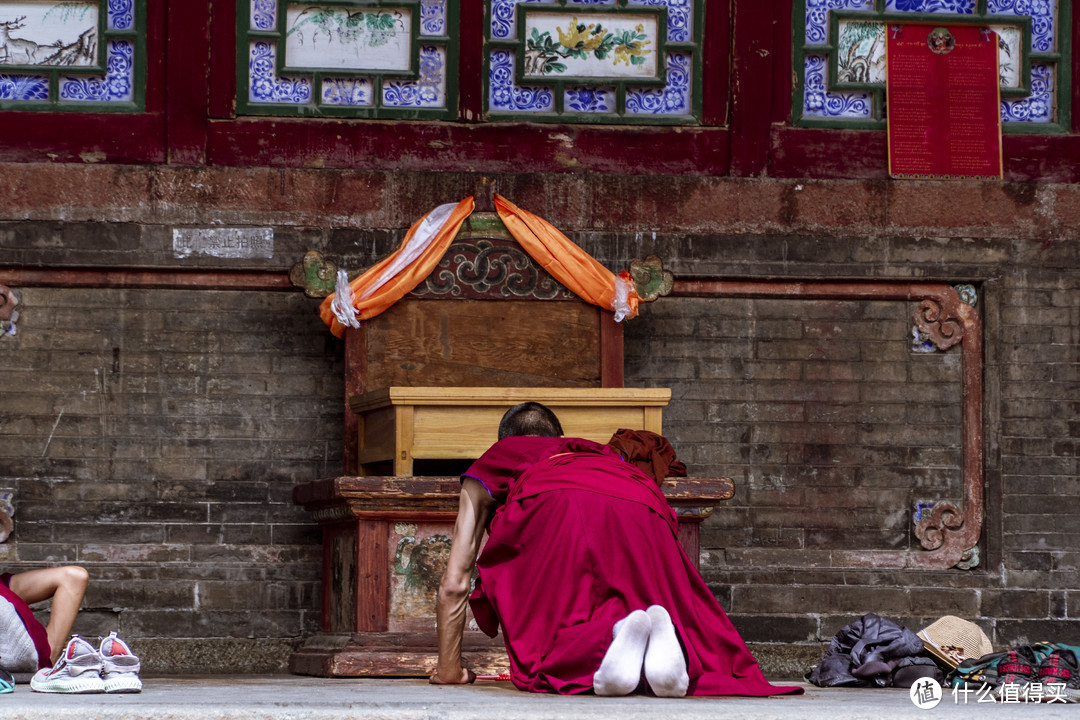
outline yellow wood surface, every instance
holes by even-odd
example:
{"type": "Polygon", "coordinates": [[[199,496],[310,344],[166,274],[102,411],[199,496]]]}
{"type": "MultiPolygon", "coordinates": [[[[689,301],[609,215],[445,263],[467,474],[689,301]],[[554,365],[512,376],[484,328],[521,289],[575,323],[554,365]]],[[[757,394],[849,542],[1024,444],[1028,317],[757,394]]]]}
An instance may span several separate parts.
{"type": "Polygon", "coordinates": [[[519,402],[534,401],[542,403],[557,413],[566,436],[581,437],[603,443],[620,427],[662,433],[662,411],[671,398],[668,388],[542,388],[482,387],[399,387],[395,386],[369,392],[351,399],[350,408],[360,416],[359,460],[364,464],[392,461],[394,475],[411,475],[414,460],[475,459],[496,441],[498,423],[505,411],[519,402]]]}

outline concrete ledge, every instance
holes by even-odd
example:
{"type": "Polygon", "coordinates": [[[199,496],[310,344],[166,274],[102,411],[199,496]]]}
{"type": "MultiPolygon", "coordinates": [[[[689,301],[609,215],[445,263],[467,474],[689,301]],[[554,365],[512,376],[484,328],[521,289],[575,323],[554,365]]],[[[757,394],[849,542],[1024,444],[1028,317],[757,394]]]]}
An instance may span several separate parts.
{"type": "Polygon", "coordinates": [[[321,679],[290,676],[212,676],[146,679],[143,693],[128,695],[43,695],[21,684],[13,694],[0,696],[0,704],[5,720],[96,720],[103,717],[115,720],[297,720],[540,720],[573,718],[577,720],[638,720],[677,717],[681,720],[716,720],[720,718],[752,718],[756,720],[852,720],[870,718],[927,718],[936,716],[954,719],[1029,718],[1035,709],[1040,720],[1075,717],[1076,707],[1059,704],[1031,708],[1021,704],[995,704],[988,713],[987,704],[959,704],[947,694],[939,706],[930,712],[914,707],[907,690],[823,689],[805,685],[805,695],[764,698],[737,697],[665,699],[643,696],[600,698],[593,696],[559,696],[522,693],[506,682],[484,682],[462,687],[437,687],[420,680],[321,679]]]}

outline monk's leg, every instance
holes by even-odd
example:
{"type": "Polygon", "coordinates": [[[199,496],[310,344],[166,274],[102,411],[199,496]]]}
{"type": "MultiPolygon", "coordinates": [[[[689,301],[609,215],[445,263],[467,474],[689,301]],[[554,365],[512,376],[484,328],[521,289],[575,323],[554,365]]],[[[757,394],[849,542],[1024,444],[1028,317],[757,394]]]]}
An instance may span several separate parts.
{"type": "Polygon", "coordinates": [[[613,630],[615,637],[593,678],[593,686],[597,695],[606,696],[617,696],[626,695],[634,691],[640,682],[645,653],[649,641],[651,626],[650,617],[642,610],[636,610],[617,623],[613,630]]]}
{"type": "Polygon", "coordinates": [[[686,660],[669,614],[662,606],[654,605],[646,610],[650,623],[651,629],[646,653],[644,659],[644,672],[650,688],[658,697],[685,697],[689,681],[686,660]]]}

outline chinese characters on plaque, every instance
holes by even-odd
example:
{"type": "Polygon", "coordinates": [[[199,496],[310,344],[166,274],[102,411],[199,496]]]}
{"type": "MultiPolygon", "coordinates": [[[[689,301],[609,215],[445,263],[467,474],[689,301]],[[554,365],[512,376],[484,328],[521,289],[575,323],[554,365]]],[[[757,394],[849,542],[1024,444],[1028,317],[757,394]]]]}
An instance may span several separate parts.
{"type": "Polygon", "coordinates": [[[997,37],[992,30],[974,25],[951,25],[904,24],[887,26],[887,97],[889,172],[895,178],[946,179],[1002,179],[1002,164],[997,37]]]}

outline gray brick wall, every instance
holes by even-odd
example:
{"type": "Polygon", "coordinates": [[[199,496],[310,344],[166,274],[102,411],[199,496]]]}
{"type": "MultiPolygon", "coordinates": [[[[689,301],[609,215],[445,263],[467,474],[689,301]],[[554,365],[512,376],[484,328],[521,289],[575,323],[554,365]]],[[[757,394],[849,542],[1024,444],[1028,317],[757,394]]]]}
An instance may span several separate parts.
{"type": "MultiPolygon", "coordinates": [[[[36,205],[0,198],[0,268],[285,270],[313,248],[350,268],[363,268],[392,250],[408,225],[432,206],[490,186],[561,228],[612,269],[654,252],[680,276],[773,280],[847,279],[975,284],[984,331],[985,522],[976,569],[923,570],[861,566],[839,550],[919,551],[912,529],[914,501],[955,499],[960,488],[960,349],[921,355],[911,351],[912,302],[663,298],[626,325],[627,384],[673,388],[665,429],[694,474],[729,475],[738,490],[702,527],[702,574],[762,658],[783,642],[796,649],[763,664],[788,672],[815,656],[841,625],[868,611],[920,626],[946,613],[978,620],[998,646],[1047,638],[1080,645],[1080,524],[1077,520],[1080,357],[1079,189],[1075,187],[947,184],[518,175],[479,178],[465,174],[38,166],[6,164],[2,170],[38,193],[36,205]],[[178,257],[171,246],[173,228],[274,227],[275,247],[271,258],[178,257]]],[[[338,473],[341,465],[342,350],[315,315],[316,302],[297,292],[83,288],[18,286],[23,303],[17,336],[0,338],[0,488],[16,491],[16,534],[0,547],[0,566],[14,570],[64,562],[84,563],[94,578],[79,628],[88,634],[120,628],[159,672],[215,669],[281,670],[289,648],[317,627],[319,547],[317,528],[289,499],[293,484],[338,473]]]]}
{"type": "Polygon", "coordinates": [[[88,567],[93,579],[76,630],[92,635],[115,629],[148,649],[151,670],[177,667],[178,644],[147,644],[148,640],[240,639],[251,645],[277,641],[254,666],[279,670],[284,648],[318,626],[319,531],[290,499],[296,483],[338,473],[341,465],[342,351],[315,314],[313,303],[298,293],[213,291],[28,288],[21,291],[22,310],[17,333],[0,341],[4,383],[0,395],[0,487],[15,490],[16,532],[0,549],[3,566],[10,572],[55,563],[77,563],[88,567]]]}

